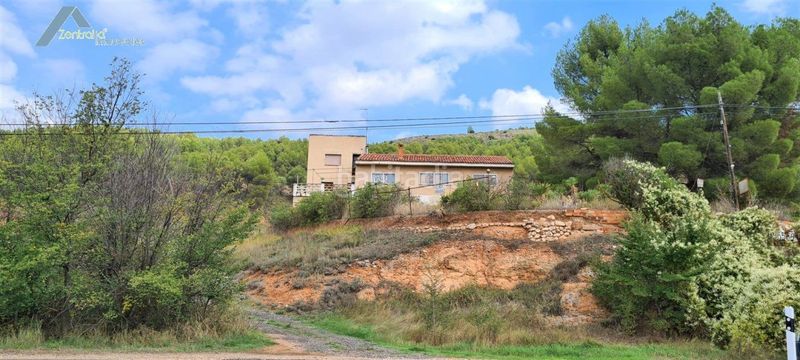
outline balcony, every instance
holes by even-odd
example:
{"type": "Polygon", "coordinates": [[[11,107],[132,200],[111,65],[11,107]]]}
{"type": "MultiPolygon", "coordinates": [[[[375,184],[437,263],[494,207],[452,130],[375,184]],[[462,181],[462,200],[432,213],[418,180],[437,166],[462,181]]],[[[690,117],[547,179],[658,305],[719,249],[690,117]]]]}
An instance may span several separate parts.
{"type": "Polygon", "coordinates": [[[352,192],[355,191],[355,185],[351,183],[352,184],[332,184],[328,183],[306,184],[302,184],[295,183],[293,186],[293,197],[306,197],[313,193],[318,192],[328,191],[343,190],[352,192]]]}

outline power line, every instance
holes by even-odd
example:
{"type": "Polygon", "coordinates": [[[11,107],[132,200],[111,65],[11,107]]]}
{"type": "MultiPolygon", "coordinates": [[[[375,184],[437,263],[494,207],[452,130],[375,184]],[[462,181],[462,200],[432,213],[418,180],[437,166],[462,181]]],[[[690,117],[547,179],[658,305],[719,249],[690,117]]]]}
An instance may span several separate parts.
{"type": "MultiPolygon", "coordinates": [[[[246,125],[269,124],[325,124],[348,123],[393,122],[418,121],[464,120],[473,119],[496,119],[500,120],[507,119],[514,120],[539,119],[548,116],[544,114],[529,114],[485,115],[463,116],[431,117],[382,118],[374,119],[345,119],[323,120],[284,120],[270,121],[266,120],[262,121],[212,121],[190,122],[144,122],[127,124],[130,126],[169,126],[214,125],[246,125]]],[[[644,109],[597,111],[589,114],[578,112],[560,112],[559,115],[566,116],[572,115],[583,116],[591,116],[612,115],[630,113],[655,112],[673,110],[683,110],[716,107],[716,105],[698,105],[694,106],[669,107],[644,109]]],[[[4,125],[13,126],[20,126],[33,125],[26,123],[10,123],[4,125]]],[[[45,126],[59,126],[63,124],[37,124],[45,126]]]]}
{"type": "MultiPolygon", "coordinates": [[[[163,135],[212,134],[287,132],[336,131],[364,129],[367,126],[345,126],[341,127],[318,127],[296,128],[249,129],[211,130],[158,131],[160,130],[138,131],[123,131],[112,133],[108,135],[148,135],[152,134],[163,135]]],[[[413,127],[414,128],[432,128],[459,125],[484,124],[517,122],[525,120],[534,120],[539,119],[534,117],[524,118],[514,118],[487,120],[482,120],[427,123],[404,124],[375,125],[370,127],[374,129],[397,129],[413,127]]],[[[0,136],[33,136],[37,135],[48,136],[89,135],[93,135],[93,133],[82,133],[78,132],[70,134],[41,132],[36,133],[24,132],[7,132],[5,133],[0,133],[0,136]]],[[[650,114],[650,115],[635,117],[626,117],[625,120],[646,119],[656,118],[660,119],[685,117],[686,115],[670,115],[650,114]]],[[[713,114],[696,114],[690,116],[700,116],[705,117],[713,114]]],[[[35,128],[40,130],[50,128],[50,126],[35,128]]]]}

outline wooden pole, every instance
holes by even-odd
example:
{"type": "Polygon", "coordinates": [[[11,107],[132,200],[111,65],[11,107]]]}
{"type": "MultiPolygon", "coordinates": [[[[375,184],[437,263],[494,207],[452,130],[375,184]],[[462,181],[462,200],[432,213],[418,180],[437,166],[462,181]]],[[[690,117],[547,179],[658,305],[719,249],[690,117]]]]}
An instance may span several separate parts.
{"type": "Polygon", "coordinates": [[[413,216],[412,203],[411,193],[411,189],[409,187],[408,190],[408,196],[409,212],[409,216],[413,216]]]}
{"type": "Polygon", "coordinates": [[[733,162],[726,119],[722,97],[720,92],[717,90],[721,118],[720,122],[722,126],[724,143],[730,172],[730,177],[735,206],[737,211],[740,209],[739,202],[739,198],[738,185],[736,181],[735,170],[734,171],[735,166],[733,162]]]}

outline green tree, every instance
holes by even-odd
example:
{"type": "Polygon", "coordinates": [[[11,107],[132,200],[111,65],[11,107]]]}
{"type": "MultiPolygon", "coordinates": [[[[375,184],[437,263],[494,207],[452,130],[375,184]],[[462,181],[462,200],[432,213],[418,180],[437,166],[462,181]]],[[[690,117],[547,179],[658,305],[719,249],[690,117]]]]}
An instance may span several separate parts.
{"type": "MultiPolygon", "coordinates": [[[[176,157],[179,147],[175,138],[144,133],[133,133],[124,126],[137,118],[145,106],[138,86],[140,77],[126,60],[114,59],[111,73],[103,83],[78,92],[68,92],[62,97],[35,96],[34,102],[19,107],[20,115],[30,125],[0,138],[0,271],[0,332],[38,321],[48,336],[59,336],[75,331],[98,330],[110,333],[134,329],[141,326],[159,329],[180,324],[190,319],[204,319],[209,313],[225,308],[237,290],[230,258],[230,246],[246,237],[256,220],[236,202],[241,182],[238,172],[228,170],[222,157],[187,157],[190,161],[182,162],[176,157]]],[[[197,147],[197,141],[186,146],[197,147]]]]}
{"type": "Polygon", "coordinates": [[[740,176],[753,178],[763,189],[761,194],[771,199],[798,201],[800,190],[795,181],[785,181],[798,172],[800,121],[797,113],[785,107],[799,99],[800,73],[800,20],[782,19],[770,24],[746,28],[720,7],[715,6],[703,17],[681,9],[657,26],[644,22],[634,27],[622,29],[612,18],[605,16],[589,22],[574,41],[567,44],[559,54],[553,72],[556,87],[573,108],[584,115],[575,120],[552,111],[536,126],[548,149],[550,159],[538,161],[542,171],[555,174],[561,179],[569,176],[563,167],[585,180],[598,172],[601,162],[611,157],[627,156],[664,165],[672,172],[687,175],[690,179],[723,177],[728,170],[719,122],[717,91],[721,93],[726,104],[733,155],[740,176]],[[757,163],[763,154],[778,155],[778,164],[764,171],[757,163]],[[617,110],[635,110],[635,112],[612,113],[617,110]]]}

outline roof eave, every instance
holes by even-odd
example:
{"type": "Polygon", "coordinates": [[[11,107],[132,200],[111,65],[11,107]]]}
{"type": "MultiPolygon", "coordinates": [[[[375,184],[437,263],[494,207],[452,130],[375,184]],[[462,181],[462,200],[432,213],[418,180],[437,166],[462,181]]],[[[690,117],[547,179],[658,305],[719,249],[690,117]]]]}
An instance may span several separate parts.
{"type": "Polygon", "coordinates": [[[362,160],[356,160],[355,165],[389,165],[412,166],[439,166],[460,167],[505,168],[514,168],[514,164],[500,164],[478,163],[459,163],[437,162],[421,162],[399,161],[384,161],[362,160]]]}

